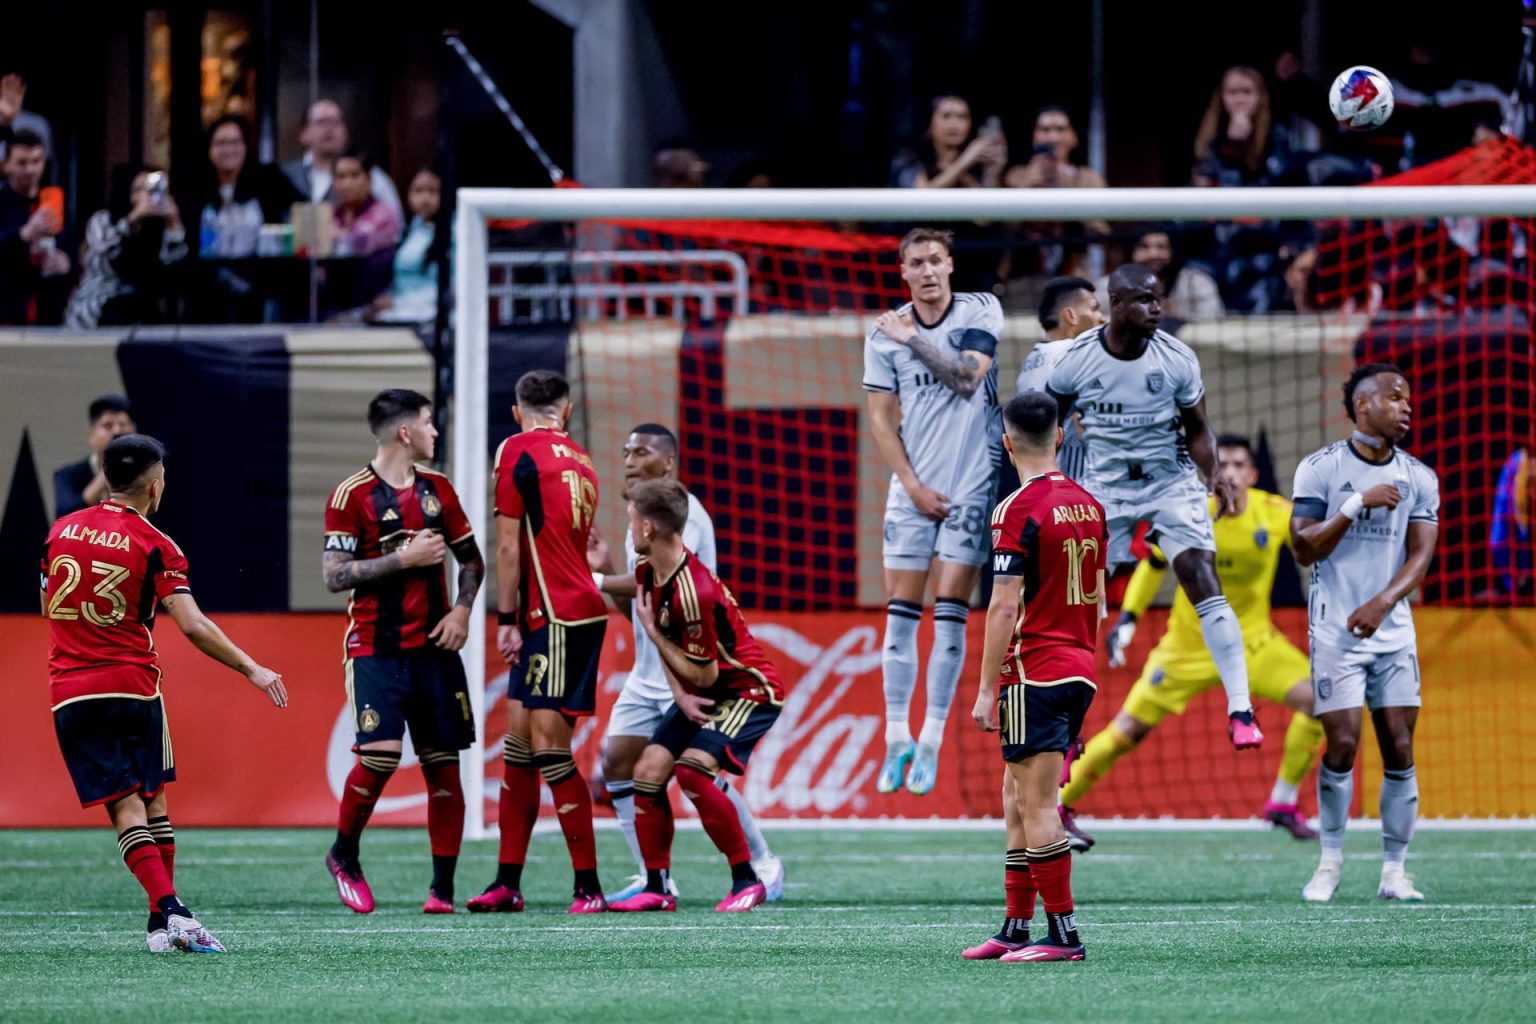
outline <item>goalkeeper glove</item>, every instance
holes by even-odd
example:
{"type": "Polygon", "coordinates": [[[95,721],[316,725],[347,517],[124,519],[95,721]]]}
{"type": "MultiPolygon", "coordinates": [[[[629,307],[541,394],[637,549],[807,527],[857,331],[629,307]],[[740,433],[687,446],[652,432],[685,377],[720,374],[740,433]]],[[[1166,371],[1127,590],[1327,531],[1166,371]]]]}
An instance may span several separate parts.
{"type": "Polygon", "coordinates": [[[1108,662],[1111,667],[1122,667],[1126,662],[1125,651],[1131,643],[1136,632],[1137,620],[1136,614],[1125,610],[1121,615],[1117,625],[1110,631],[1107,642],[1108,662]]]}

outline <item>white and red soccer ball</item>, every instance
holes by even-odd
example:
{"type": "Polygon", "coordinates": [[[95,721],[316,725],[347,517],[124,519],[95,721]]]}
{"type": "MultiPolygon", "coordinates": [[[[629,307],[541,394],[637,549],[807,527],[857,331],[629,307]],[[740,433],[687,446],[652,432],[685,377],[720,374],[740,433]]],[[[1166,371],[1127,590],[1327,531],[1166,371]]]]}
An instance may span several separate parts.
{"type": "Polygon", "coordinates": [[[1348,68],[1337,76],[1330,89],[1328,98],[1331,112],[1342,128],[1354,131],[1365,131],[1378,128],[1388,120],[1394,109],[1394,96],[1390,80],[1380,71],[1372,67],[1360,65],[1348,68]]]}

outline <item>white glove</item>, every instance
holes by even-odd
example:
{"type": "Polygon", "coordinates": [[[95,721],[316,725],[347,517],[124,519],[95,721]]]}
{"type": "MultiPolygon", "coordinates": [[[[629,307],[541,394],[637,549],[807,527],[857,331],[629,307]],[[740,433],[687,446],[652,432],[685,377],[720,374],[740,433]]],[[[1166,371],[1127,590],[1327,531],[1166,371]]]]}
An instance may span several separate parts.
{"type": "Polygon", "coordinates": [[[1132,613],[1123,612],[1117,625],[1110,631],[1107,642],[1108,662],[1111,667],[1120,667],[1126,664],[1125,652],[1132,642],[1137,628],[1136,616],[1132,613]]]}

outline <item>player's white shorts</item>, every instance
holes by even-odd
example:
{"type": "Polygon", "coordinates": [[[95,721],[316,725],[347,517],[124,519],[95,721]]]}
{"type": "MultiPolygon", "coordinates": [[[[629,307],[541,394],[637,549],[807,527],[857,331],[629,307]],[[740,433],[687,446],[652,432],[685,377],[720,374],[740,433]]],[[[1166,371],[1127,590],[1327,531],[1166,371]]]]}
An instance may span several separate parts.
{"type": "Polygon", "coordinates": [[[636,688],[626,684],[611,709],[606,736],[632,736],[650,738],[674,704],[670,693],[664,698],[653,698],[640,693],[636,688]]]}
{"type": "Polygon", "coordinates": [[[1414,646],[1388,652],[1364,651],[1334,647],[1314,640],[1309,645],[1315,703],[1314,714],[1364,707],[1374,710],[1389,707],[1421,707],[1419,666],[1414,646]]]}
{"type": "Polygon", "coordinates": [[[991,548],[989,524],[995,499],[996,481],[995,474],[985,491],[960,498],[953,495],[949,515],[942,522],[931,519],[919,512],[899,480],[892,478],[885,512],[883,530],[883,562],[887,569],[927,571],[933,558],[948,562],[979,567],[987,561],[991,548]]]}
{"type": "Polygon", "coordinates": [[[1208,491],[1195,475],[1191,474],[1165,482],[1160,481],[1139,491],[1128,491],[1111,488],[1097,488],[1092,480],[1083,484],[1104,505],[1109,543],[1107,562],[1110,568],[1137,561],[1130,548],[1138,522],[1146,521],[1152,524],[1147,539],[1157,544],[1170,564],[1184,551],[1192,549],[1215,552],[1214,530],[1208,503],[1208,491]]]}

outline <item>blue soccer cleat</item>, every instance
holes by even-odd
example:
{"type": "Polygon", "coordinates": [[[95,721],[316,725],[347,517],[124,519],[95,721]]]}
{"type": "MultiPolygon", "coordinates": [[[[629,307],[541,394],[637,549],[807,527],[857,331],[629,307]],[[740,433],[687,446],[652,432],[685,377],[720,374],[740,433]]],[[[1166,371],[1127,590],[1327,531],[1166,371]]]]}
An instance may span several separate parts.
{"type": "Polygon", "coordinates": [[[167,918],[167,934],[171,946],[184,952],[197,953],[225,953],[225,947],[194,918],[171,913],[167,918]]]}
{"type": "Polygon", "coordinates": [[[906,785],[908,791],[915,795],[925,795],[935,787],[938,767],[938,748],[919,745],[907,774],[906,785]]]}
{"type": "Polygon", "coordinates": [[[877,782],[877,792],[884,794],[894,793],[902,787],[908,766],[913,758],[915,746],[910,739],[893,744],[888,743],[885,758],[877,782]]]}

